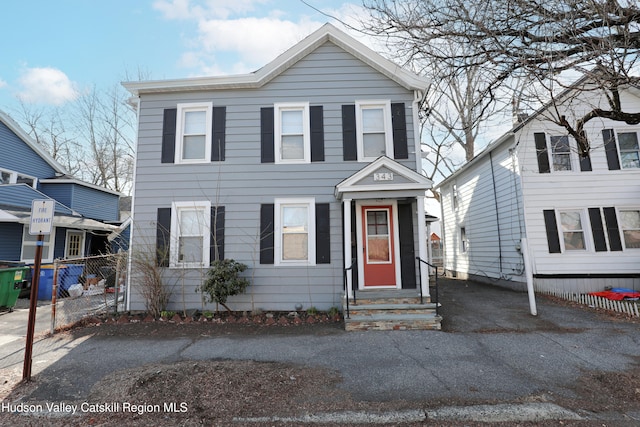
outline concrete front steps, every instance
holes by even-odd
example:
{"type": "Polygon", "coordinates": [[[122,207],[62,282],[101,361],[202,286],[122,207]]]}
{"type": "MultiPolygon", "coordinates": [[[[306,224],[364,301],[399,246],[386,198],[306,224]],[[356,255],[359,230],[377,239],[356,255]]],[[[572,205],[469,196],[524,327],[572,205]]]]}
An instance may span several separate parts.
{"type": "Polygon", "coordinates": [[[419,291],[411,289],[412,290],[366,290],[356,291],[356,303],[349,299],[349,314],[347,318],[346,301],[343,297],[343,310],[345,314],[345,330],[350,331],[379,330],[441,330],[441,317],[436,312],[436,303],[430,303],[428,297],[423,299],[423,304],[420,303],[419,291]]]}

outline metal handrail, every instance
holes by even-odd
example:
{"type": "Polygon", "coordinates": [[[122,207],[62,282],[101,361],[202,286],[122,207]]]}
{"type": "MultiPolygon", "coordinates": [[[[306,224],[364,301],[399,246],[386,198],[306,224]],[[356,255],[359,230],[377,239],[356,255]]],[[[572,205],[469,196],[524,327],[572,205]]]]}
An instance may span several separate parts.
{"type": "MultiPolygon", "coordinates": [[[[345,318],[348,319],[350,318],[349,311],[349,300],[348,289],[347,272],[351,270],[355,264],[355,260],[354,259],[352,263],[350,266],[343,269],[343,289],[345,293],[346,305],[346,309],[345,318]]],[[[354,303],[356,302],[355,299],[355,289],[352,289],[352,290],[354,294],[354,303]]]]}
{"type": "Polygon", "coordinates": [[[419,270],[418,283],[420,290],[420,297],[421,305],[423,302],[423,295],[421,283],[421,267],[423,263],[435,269],[435,285],[434,289],[435,299],[435,305],[436,315],[438,315],[439,300],[438,293],[438,271],[436,266],[424,260],[419,257],[416,257],[416,260],[419,261],[419,270]]]}

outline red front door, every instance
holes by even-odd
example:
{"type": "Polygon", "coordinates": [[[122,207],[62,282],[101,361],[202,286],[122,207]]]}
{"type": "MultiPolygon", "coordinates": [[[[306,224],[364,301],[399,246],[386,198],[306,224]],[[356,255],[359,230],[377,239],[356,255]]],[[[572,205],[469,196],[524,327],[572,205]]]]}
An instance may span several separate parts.
{"type": "Polygon", "coordinates": [[[387,205],[383,206],[362,206],[362,213],[363,235],[364,283],[364,287],[396,287],[396,281],[394,252],[393,223],[393,215],[392,206],[387,205]]]}

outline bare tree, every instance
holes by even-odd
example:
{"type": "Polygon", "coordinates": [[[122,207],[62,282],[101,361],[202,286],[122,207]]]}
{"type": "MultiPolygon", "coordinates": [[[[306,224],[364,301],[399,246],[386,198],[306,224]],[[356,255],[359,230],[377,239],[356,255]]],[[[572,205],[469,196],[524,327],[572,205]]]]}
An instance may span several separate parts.
{"type": "Polygon", "coordinates": [[[553,121],[564,128],[576,139],[581,155],[588,155],[590,147],[584,127],[588,121],[598,117],[633,124],[640,124],[640,112],[622,110],[619,90],[628,85],[637,85],[640,81],[633,71],[637,69],[638,54],[640,50],[640,7],[636,0],[496,0],[489,2],[466,0],[365,0],[365,5],[376,20],[379,33],[402,42],[402,54],[411,59],[427,59],[459,68],[479,67],[491,70],[487,94],[495,94],[499,87],[522,78],[537,82],[543,87],[554,91],[567,88],[566,72],[576,72],[593,84],[572,87],[576,96],[582,91],[591,91],[606,99],[606,106],[596,105],[579,117],[571,119],[558,115],[553,121]],[[454,53],[441,47],[451,43],[465,47],[454,53]]]}

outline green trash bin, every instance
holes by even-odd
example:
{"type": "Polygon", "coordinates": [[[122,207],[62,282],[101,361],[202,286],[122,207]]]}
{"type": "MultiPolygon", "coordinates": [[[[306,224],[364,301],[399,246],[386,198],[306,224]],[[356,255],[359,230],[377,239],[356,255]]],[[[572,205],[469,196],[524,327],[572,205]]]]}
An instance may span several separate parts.
{"type": "Polygon", "coordinates": [[[17,301],[19,295],[25,283],[30,267],[24,267],[6,268],[0,269],[0,307],[7,307],[11,312],[17,301]]]}

